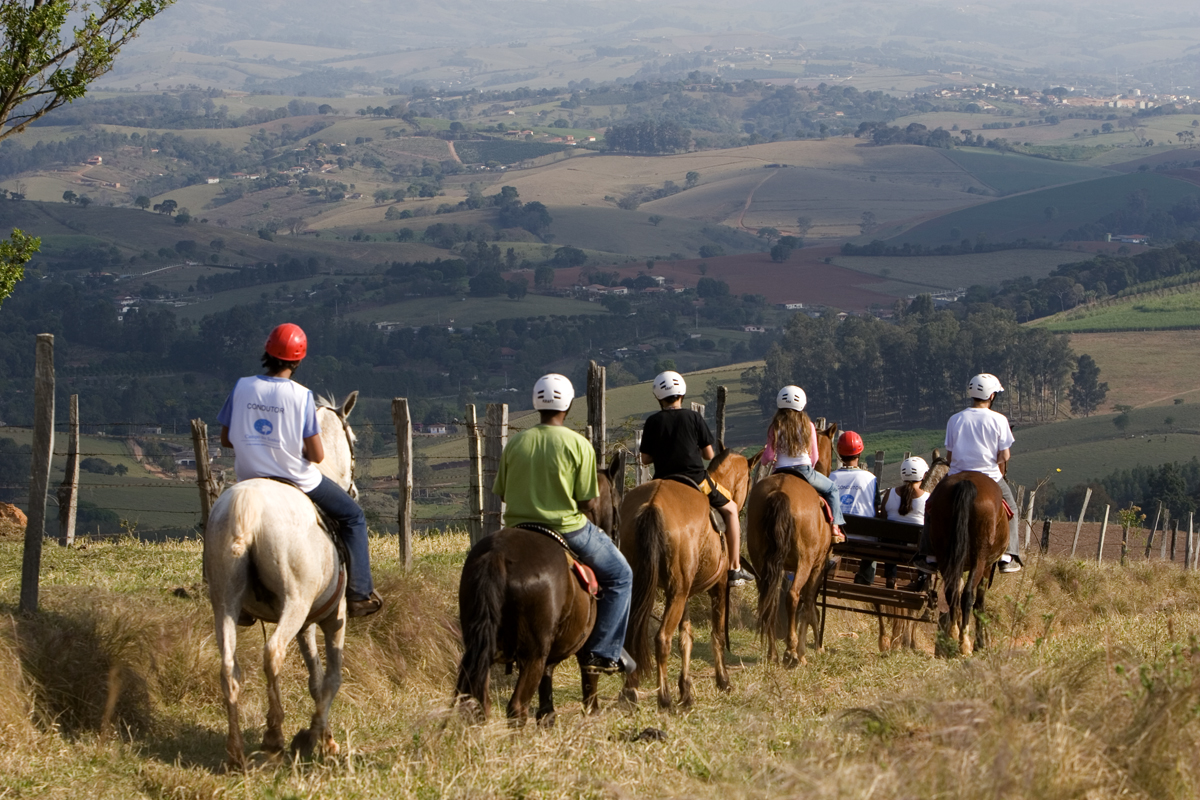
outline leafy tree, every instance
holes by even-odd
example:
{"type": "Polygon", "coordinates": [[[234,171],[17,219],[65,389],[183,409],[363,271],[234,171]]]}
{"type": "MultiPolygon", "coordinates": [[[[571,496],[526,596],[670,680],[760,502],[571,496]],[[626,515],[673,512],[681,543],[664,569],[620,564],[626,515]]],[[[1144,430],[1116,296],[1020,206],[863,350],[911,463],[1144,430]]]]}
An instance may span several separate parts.
{"type": "Polygon", "coordinates": [[[41,240],[37,237],[32,237],[19,230],[13,229],[8,240],[0,240],[0,304],[14,291],[17,282],[24,277],[24,266],[40,248],[41,240]]]}
{"type": "Polygon", "coordinates": [[[470,295],[478,297],[496,297],[507,290],[507,284],[498,270],[491,269],[482,271],[469,280],[470,295]]]}
{"type": "Polygon", "coordinates": [[[564,268],[581,266],[587,262],[587,254],[581,249],[571,246],[565,246],[556,249],[550,262],[553,267],[560,268],[564,268]]]}
{"type": "Polygon", "coordinates": [[[72,204],[78,199],[76,193],[70,190],[68,190],[63,192],[62,198],[64,202],[72,204]]]}
{"type": "Polygon", "coordinates": [[[699,256],[702,258],[712,258],[724,256],[725,252],[722,246],[714,244],[707,244],[701,246],[699,249],[699,256]]]}
{"type": "Polygon", "coordinates": [[[1131,420],[1128,413],[1122,412],[1113,418],[1113,423],[1123,434],[1128,427],[1130,426],[1131,420]]]}
{"type": "Polygon", "coordinates": [[[693,171],[688,171],[685,176],[685,184],[686,188],[692,188],[696,186],[701,176],[699,172],[693,171]]]}
{"type": "Polygon", "coordinates": [[[1072,384],[1069,394],[1072,412],[1077,414],[1081,413],[1086,417],[1096,410],[1106,397],[1108,389],[1108,383],[1099,382],[1100,370],[1098,366],[1090,355],[1084,354],[1079,357],[1076,371],[1072,374],[1072,384]]]}
{"type": "Polygon", "coordinates": [[[697,294],[703,298],[719,298],[728,297],[729,293],[729,285],[725,282],[713,278],[703,277],[699,280],[697,287],[697,294]]]}
{"type": "Polygon", "coordinates": [[[548,265],[541,265],[536,268],[534,274],[534,281],[536,287],[543,288],[548,288],[553,285],[554,279],[554,268],[548,265]]]}
{"type": "Polygon", "coordinates": [[[143,210],[149,209],[151,205],[151,201],[149,197],[145,195],[139,195],[136,199],[134,204],[143,210]]]}
{"type": "Polygon", "coordinates": [[[781,242],[773,245],[770,251],[770,256],[773,262],[780,263],[788,261],[792,253],[793,248],[781,242]]]}
{"type": "Polygon", "coordinates": [[[807,234],[811,229],[813,225],[813,220],[807,216],[799,216],[796,221],[797,233],[801,237],[807,234]]]}
{"type": "Polygon", "coordinates": [[[519,300],[523,299],[528,293],[528,280],[523,276],[518,276],[506,282],[506,291],[507,295],[510,299],[519,300]]]}
{"type": "Polygon", "coordinates": [[[864,211],[861,216],[860,230],[863,235],[869,234],[877,228],[877,219],[875,213],[870,211],[864,211]]]}
{"type": "Polygon", "coordinates": [[[657,227],[664,219],[663,215],[653,214],[648,217],[648,221],[654,226],[657,227]]]}

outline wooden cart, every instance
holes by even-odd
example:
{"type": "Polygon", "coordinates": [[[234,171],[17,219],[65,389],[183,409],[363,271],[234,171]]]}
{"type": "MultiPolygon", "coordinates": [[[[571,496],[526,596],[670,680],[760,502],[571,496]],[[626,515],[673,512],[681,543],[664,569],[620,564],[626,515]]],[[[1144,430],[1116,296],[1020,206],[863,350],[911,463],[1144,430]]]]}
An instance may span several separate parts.
{"type": "Polygon", "coordinates": [[[832,553],[840,559],[836,567],[826,572],[821,588],[821,615],[817,646],[822,646],[828,608],[926,622],[936,621],[937,595],[937,576],[930,576],[924,591],[914,591],[904,588],[917,579],[921,572],[909,565],[917,554],[921,527],[877,518],[846,515],[845,533],[848,541],[833,546],[832,553]],[[856,583],[855,576],[863,561],[878,561],[875,579],[871,585],[856,583]],[[884,564],[897,564],[897,573],[890,586],[884,575],[884,564]]]}

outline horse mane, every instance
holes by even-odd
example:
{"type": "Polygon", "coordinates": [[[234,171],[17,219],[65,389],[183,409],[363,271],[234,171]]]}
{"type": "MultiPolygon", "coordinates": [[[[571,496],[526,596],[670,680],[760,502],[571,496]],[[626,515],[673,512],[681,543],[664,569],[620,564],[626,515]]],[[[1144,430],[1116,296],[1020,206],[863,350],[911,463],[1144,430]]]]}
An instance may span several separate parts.
{"type": "Polygon", "coordinates": [[[339,410],[339,406],[331,396],[326,394],[327,395],[314,395],[314,397],[317,408],[325,408],[335,412],[336,414],[339,410]]]}

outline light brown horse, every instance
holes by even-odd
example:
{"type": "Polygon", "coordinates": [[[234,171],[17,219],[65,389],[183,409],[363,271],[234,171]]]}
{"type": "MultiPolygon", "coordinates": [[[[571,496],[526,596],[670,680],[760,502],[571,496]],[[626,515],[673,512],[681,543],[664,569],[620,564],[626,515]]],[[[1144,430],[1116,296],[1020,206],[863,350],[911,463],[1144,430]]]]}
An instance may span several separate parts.
{"type": "MultiPolygon", "coordinates": [[[[957,639],[962,655],[972,654],[972,644],[968,633],[973,615],[983,616],[985,608],[985,579],[1006,548],[1008,541],[1008,521],[1000,488],[996,482],[982,473],[966,471],[949,476],[936,487],[926,504],[926,523],[930,546],[938,562],[949,612],[941,617],[940,628],[952,641],[957,639]],[[967,572],[965,590],[963,584],[964,572],[967,572]]],[[[986,625],[975,619],[975,647],[984,648],[987,643],[986,625]]]]}
{"type": "MultiPolygon", "coordinates": [[[[707,590],[712,602],[712,646],[717,686],[722,690],[729,690],[728,674],[724,659],[729,562],[723,537],[712,525],[708,497],[690,486],[671,480],[652,480],[630,491],[621,505],[620,528],[625,533],[620,547],[634,572],[631,609],[626,645],[639,668],[626,677],[625,697],[635,699],[640,679],[649,667],[649,624],[658,588],[665,590],[663,618],[655,636],[655,656],[658,674],[658,705],[669,709],[673,700],[666,676],[674,630],[679,629],[682,664],[679,681],[680,703],[686,707],[693,704],[690,661],[693,639],[691,624],[685,612],[688,598],[707,590]]],[[[732,492],[735,500],[746,496],[749,472],[745,457],[725,448],[710,464],[708,474],[732,492]]]]}
{"type": "MultiPolygon", "coordinates": [[[[785,571],[794,572],[794,578],[786,597],[787,613],[785,666],[792,667],[806,663],[807,627],[817,628],[816,595],[832,544],[832,526],[826,519],[818,493],[804,479],[785,473],[776,473],[758,482],[751,491],[747,503],[747,544],[749,556],[757,574],[759,634],[768,642],[768,658],[775,662],[778,658],[775,641],[778,612],[785,571]]],[[[818,471],[828,476],[832,460],[832,446],[837,434],[837,425],[832,425],[818,432],[818,471]]]]}

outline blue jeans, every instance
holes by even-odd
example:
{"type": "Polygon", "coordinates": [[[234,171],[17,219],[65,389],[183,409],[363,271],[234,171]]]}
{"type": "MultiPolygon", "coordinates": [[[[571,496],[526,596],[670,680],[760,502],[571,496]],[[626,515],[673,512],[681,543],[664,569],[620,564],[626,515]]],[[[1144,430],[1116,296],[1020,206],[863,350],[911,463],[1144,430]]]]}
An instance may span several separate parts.
{"type": "Polygon", "coordinates": [[[800,473],[810,485],[828,504],[831,510],[835,524],[842,527],[845,523],[840,502],[835,483],[829,478],[817,471],[810,465],[794,465],[787,468],[800,473]]]}
{"type": "Polygon", "coordinates": [[[362,509],[346,491],[328,477],[323,477],[321,484],[306,494],[318,507],[335,521],[338,526],[339,534],[348,555],[346,597],[350,600],[363,600],[368,598],[374,589],[370,571],[367,523],[362,509]]]}
{"type": "Polygon", "coordinates": [[[626,632],[631,601],[632,571],[624,556],[606,533],[589,521],[582,528],[562,534],[579,560],[594,570],[601,591],[597,600],[597,617],[591,634],[581,649],[582,654],[593,653],[616,661],[620,659],[626,632]]]}

